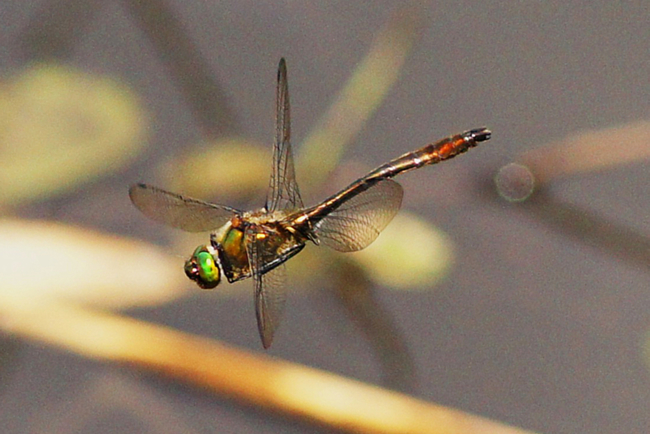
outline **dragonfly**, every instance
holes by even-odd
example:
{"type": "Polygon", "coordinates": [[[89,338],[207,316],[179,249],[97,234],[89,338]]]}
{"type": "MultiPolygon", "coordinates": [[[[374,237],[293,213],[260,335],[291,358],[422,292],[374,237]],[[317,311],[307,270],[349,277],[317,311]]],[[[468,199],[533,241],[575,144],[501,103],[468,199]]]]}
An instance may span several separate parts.
{"type": "Polygon", "coordinates": [[[174,193],[143,183],[131,185],[129,192],[131,201],[145,216],[157,222],[189,232],[210,232],[209,242],[196,248],[183,267],[186,275],[203,289],[216,288],[224,278],[230,283],[250,278],[254,281],[254,297],[258,330],[264,349],[270,347],[282,317],[286,299],[285,286],[286,276],[285,263],[303,249],[308,242],[326,246],[340,252],[353,252],[363,249],[372,243],[395,216],[401,205],[404,189],[391,178],[411,170],[443,161],[465,152],[491,137],[491,132],[486,128],[473,129],[443,139],[402,155],[378,167],[340,191],[316,205],[309,207],[303,205],[295,174],[291,141],[290,108],[286,61],[281,59],[278,68],[276,94],[276,116],[271,175],[264,207],[253,211],[242,211],[229,206],[208,202],[174,193]]]}

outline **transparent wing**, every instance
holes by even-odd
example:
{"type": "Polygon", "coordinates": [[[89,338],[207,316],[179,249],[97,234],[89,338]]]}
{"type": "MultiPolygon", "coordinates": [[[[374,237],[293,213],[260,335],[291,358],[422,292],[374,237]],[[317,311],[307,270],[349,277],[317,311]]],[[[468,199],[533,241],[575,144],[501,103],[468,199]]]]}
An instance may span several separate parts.
{"type": "Polygon", "coordinates": [[[397,182],[390,180],[383,180],[364,191],[346,200],[344,192],[341,198],[342,204],[329,213],[314,225],[314,232],[324,245],[339,251],[346,252],[358,251],[366,247],[374,241],[382,230],[389,224],[400,208],[403,195],[403,189],[397,182]]]}
{"type": "Polygon", "coordinates": [[[268,349],[271,345],[275,332],[281,321],[286,300],[286,291],[285,286],[286,274],[285,265],[281,264],[266,273],[262,273],[263,266],[276,258],[266,247],[264,240],[257,238],[254,230],[248,229],[246,235],[246,245],[249,263],[255,286],[255,307],[259,334],[264,348],[268,349]]]}
{"type": "Polygon", "coordinates": [[[267,211],[284,210],[295,210],[303,207],[303,206],[295,176],[292,148],[290,141],[291,137],[290,116],[290,107],[286,65],[285,60],[281,58],[278,70],[276,104],[276,133],[273,152],[272,170],[266,202],[267,211]]]}
{"type": "Polygon", "coordinates": [[[210,203],[176,194],[145,184],[133,184],[129,190],[129,195],[132,202],[144,215],[157,222],[190,232],[201,232],[210,231],[220,227],[236,214],[240,214],[239,210],[229,207],[210,203]]]}

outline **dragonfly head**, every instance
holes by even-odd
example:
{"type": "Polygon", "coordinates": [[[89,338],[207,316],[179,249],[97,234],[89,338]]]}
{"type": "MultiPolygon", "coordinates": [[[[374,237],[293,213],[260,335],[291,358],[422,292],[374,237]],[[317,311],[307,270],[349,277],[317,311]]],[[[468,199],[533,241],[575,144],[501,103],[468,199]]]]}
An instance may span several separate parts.
{"type": "Polygon", "coordinates": [[[221,275],[221,266],[217,251],[213,249],[211,245],[202,245],[197,247],[191,257],[186,261],[184,269],[187,276],[194,281],[203,289],[213,289],[220,283],[221,275]]]}

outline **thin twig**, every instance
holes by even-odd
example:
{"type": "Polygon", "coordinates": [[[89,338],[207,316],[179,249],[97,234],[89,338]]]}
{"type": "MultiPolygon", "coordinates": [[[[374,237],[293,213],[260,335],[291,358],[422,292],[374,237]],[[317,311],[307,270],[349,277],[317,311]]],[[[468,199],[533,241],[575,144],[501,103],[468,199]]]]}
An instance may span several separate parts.
{"type": "Polygon", "coordinates": [[[84,356],[105,361],[117,362],[179,380],[259,408],[296,417],[312,423],[332,427],[351,433],[401,434],[405,433],[462,434],[526,434],[527,432],[455,410],[432,404],[401,394],[318,370],[261,355],[257,355],[232,348],[215,341],[190,335],[168,328],[121,316],[89,310],[66,303],[50,302],[9,309],[1,304],[2,326],[5,331],[60,347],[84,356]]]}

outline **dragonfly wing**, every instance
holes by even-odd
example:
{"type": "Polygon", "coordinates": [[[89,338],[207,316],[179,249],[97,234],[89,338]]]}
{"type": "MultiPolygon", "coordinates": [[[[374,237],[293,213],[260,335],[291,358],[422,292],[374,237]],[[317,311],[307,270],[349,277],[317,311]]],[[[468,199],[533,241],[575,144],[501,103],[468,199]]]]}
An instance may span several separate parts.
{"type": "Polygon", "coordinates": [[[278,69],[276,104],[276,131],[273,152],[272,170],[266,204],[266,209],[271,212],[277,210],[295,210],[303,207],[298,186],[296,182],[291,142],[290,111],[290,106],[286,65],[285,60],[281,59],[278,69]]]}
{"type": "Polygon", "coordinates": [[[403,195],[403,188],[397,182],[387,179],[379,182],[362,192],[349,199],[341,198],[343,203],[324,217],[314,225],[314,232],[324,245],[339,251],[346,252],[358,251],[366,247],[374,241],[380,233],[392,220],[400,208],[403,195]]]}
{"type": "Polygon", "coordinates": [[[196,199],[176,194],[145,184],[133,184],[129,190],[129,195],[132,202],[144,215],[157,222],[190,232],[203,232],[213,230],[223,225],[232,217],[240,212],[233,208],[221,205],[213,204],[196,199]]]}
{"type": "Polygon", "coordinates": [[[249,263],[255,286],[255,307],[259,334],[264,348],[268,349],[271,345],[275,332],[281,321],[286,300],[286,272],[285,265],[281,264],[266,273],[262,272],[263,266],[274,259],[273,253],[267,247],[264,239],[257,238],[255,230],[249,229],[246,234],[246,245],[249,263]]]}

